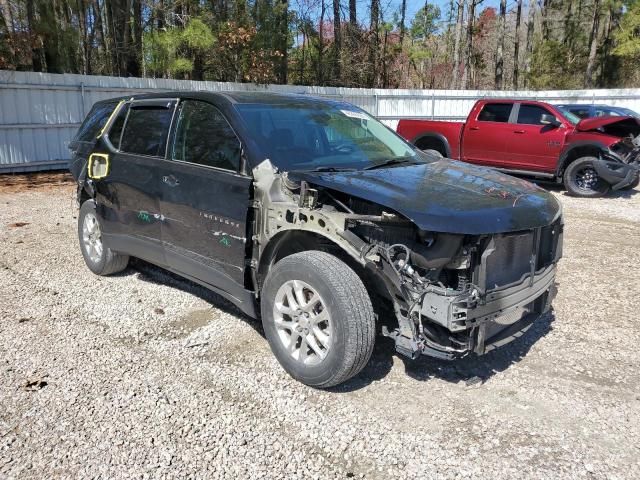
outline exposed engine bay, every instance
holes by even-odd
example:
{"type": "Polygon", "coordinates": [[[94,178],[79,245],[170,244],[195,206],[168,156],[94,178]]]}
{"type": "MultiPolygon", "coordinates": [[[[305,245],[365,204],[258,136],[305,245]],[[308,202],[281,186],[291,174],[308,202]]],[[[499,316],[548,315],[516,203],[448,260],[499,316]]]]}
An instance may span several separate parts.
{"type": "Polygon", "coordinates": [[[548,311],[555,292],[555,270],[562,253],[562,216],[558,217],[553,224],[528,230],[494,234],[468,235],[422,230],[401,214],[374,203],[327,188],[310,186],[307,182],[294,180],[286,173],[280,173],[267,160],[254,169],[254,212],[252,262],[254,282],[258,293],[261,277],[278,257],[278,239],[294,232],[304,232],[323,240],[322,245],[336,246],[359,266],[359,274],[392,310],[394,318],[379,318],[382,334],[394,339],[397,351],[412,359],[422,354],[444,359],[461,357],[472,352],[483,354],[522,335],[536,319],[548,311]]]}

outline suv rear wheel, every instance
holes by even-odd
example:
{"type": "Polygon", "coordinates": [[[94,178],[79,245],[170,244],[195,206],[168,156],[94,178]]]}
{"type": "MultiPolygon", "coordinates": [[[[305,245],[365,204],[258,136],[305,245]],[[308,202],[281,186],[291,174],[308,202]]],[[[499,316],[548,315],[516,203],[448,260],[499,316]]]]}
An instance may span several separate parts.
{"type": "Polygon", "coordinates": [[[87,200],[81,206],[78,218],[78,236],[81,249],[85,262],[89,269],[95,274],[105,276],[124,270],[127,266],[129,261],[129,256],[116,253],[104,245],[102,235],[101,227],[96,214],[95,202],[92,200],[87,200]]]}
{"type": "Polygon", "coordinates": [[[571,163],[566,169],[563,177],[565,186],[568,192],[573,196],[593,198],[604,196],[609,190],[611,186],[598,175],[593,164],[599,160],[595,157],[591,157],[587,156],[579,158],[571,163]]]}
{"type": "Polygon", "coordinates": [[[320,251],[305,251],[284,258],[272,267],[265,281],[261,296],[262,321],[266,337],[274,354],[285,370],[294,378],[312,387],[325,388],[339,384],[353,377],[363,369],[371,356],[375,339],[375,320],[373,308],[367,290],[358,275],[346,264],[334,256],[320,251]]]}

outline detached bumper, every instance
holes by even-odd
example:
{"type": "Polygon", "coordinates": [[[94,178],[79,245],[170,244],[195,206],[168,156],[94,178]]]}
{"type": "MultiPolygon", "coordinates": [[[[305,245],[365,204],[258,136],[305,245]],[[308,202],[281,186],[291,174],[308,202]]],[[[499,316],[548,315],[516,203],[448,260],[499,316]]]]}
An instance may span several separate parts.
{"type": "Polygon", "coordinates": [[[640,173],[640,166],[633,164],[628,164],[617,161],[614,161],[602,159],[597,162],[594,162],[594,167],[599,177],[601,178],[611,185],[612,190],[618,190],[632,184],[636,179],[640,173]]]}

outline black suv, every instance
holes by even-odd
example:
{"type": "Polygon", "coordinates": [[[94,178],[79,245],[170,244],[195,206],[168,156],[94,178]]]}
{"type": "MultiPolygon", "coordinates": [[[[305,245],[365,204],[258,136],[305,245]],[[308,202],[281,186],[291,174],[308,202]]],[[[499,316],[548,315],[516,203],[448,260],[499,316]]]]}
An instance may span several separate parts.
{"type": "Polygon", "coordinates": [[[178,93],[137,96],[99,102],[93,107],[70,146],[74,156],[70,168],[78,183],[80,247],[87,265],[95,274],[108,275],[126,268],[130,256],[141,258],[206,286],[232,301],[250,317],[261,317],[266,337],[281,365],[295,378],[313,387],[333,387],[357,374],[371,357],[376,331],[393,338],[398,352],[413,359],[421,354],[447,359],[486,352],[517,337],[548,309],[555,294],[556,265],[561,256],[562,220],[560,204],[541,187],[491,170],[435,157],[419,151],[361,109],[346,103],[309,97],[256,93],[178,93]]]}

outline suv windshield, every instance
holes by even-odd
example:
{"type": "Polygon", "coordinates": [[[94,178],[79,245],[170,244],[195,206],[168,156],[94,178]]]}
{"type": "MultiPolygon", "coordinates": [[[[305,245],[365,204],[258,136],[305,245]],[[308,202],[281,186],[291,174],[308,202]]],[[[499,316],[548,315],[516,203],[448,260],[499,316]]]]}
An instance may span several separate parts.
{"type": "Polygon", "coordinates": [[[363,169],[376,166],[424,162],[429,160],[384,125],[365,112],[349,104],[298,103],[291,102],[283,105],[243,104],[235,105],[238,111],[250,130],[253,137],[274,165],[284,171],[299,170],[363,169]]]}

